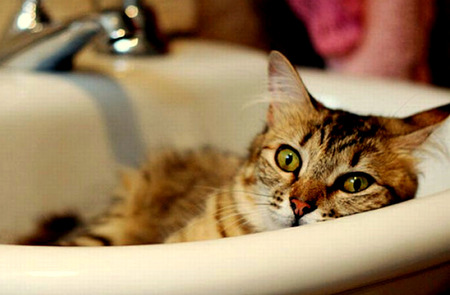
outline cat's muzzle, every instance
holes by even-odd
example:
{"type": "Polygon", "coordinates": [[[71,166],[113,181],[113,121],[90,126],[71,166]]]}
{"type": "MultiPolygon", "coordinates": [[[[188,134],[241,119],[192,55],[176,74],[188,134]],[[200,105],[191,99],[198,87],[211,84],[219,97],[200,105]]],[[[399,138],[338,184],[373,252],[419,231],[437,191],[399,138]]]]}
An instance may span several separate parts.
{"type": "Polygon", "coordinates": [[[290,205],[293,211],[295,219],[294,220],[292,226],[299,226],[300,224],[300,219],[305,215],[315,210],[314,206],[311,205],[305,202],[301,201],[294,197],[290,197],[290,205]]]}

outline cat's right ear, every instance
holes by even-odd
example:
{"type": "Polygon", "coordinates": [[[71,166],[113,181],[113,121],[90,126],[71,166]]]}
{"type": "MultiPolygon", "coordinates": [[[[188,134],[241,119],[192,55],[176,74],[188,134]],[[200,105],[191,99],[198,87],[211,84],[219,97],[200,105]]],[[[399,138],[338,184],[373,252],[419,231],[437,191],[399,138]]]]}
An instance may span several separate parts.
{"type": "Polygon", "coordinates": [[[268,86],[271,97],[271,101],[268,112],[267,119],[269,126],[276,120],[277,115],[284,106],[288,106],[294,104],[300,107],[303,112],[311,114],[311,113],[320,109],[322,105],[310,96],[305,86],[298,73],[284,55],[277,51],[272,51],[269,56],[268,79],[268,86]]]}
{"type": "Polygon", "coordinates": [[[394,140],[394,145],[395,147],[409,151],[414,149],[421,145],[430,135],[437,128],[450,116],[450,103],[433,109],[427,110],[399,120],[400,124],[391,124],[389,127],[392,133],[397,135],[394,140]]]}

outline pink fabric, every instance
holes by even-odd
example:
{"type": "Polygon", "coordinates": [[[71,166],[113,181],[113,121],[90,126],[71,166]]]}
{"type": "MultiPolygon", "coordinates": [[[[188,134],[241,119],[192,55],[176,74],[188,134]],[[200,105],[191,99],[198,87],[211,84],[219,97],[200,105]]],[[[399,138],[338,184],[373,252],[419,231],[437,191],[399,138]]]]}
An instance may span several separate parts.
{"type": "Polygon", "coordinates": [[[381,76],[422,81],[429,81],[429,70],[427,58],[430,31],[434,13],[433,9],[435,0],[287,0],[292,9],[300,19],[304,21],[314,47],[324,59],[328,68],[342,72],[363,75],[381,76]]]}
{"type": "Polygon", "coordinates": [[[296,15],[303,20],[310,34],[313,45],[319,54],[323,56],[332,56],[345,54],[357,46],[362,37],[363,31],[363,26],[362,22],[363,16],[363,1],[359,0],[288,0],[289,4],[296,15]]]}

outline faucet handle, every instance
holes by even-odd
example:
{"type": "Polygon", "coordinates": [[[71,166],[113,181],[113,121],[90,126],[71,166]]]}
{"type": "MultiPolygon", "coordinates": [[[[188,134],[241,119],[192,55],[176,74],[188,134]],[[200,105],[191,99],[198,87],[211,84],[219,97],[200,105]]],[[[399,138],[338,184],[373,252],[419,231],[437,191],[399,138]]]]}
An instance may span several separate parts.
{"type": "Polygon", "coordinates": [[[100,13],[100,21],[106,33],[106,37],[99,40],[98,49],[103,52],[118,54],[130,54],[134,55],[149,54],[159,54],[167,52],[167,43],[160,31],[157,22],[156,17],[152,9],[138,0],[124,0],[121,11],[113,10],[107,10],[100,13]]]}
{"type": "Polygon", "coordinates": [[[163,53],[167,51],[167,42],[165,38],[161,32],[159,27],[158,20],[154,11],[150,6],[145,4],[143,0],[124,0],[123,5],[123,9],[126,16],[126,22],[129,22],[129,26],[135,28],[135,34],[143,34],[148,42],[158,51],[163,53]]]}

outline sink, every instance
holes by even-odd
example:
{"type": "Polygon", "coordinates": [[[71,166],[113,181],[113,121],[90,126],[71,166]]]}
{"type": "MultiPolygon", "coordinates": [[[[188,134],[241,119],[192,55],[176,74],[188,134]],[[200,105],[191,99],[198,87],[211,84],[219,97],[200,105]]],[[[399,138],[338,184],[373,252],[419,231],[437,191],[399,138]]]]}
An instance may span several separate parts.
{"type": "MultiPolygon", "coordinates": [[[[360,292],[391,290],[446,290],[450,273],[450,169],[450,121],[446,123],[430,140],[428,152],[422,153],[420,184],[417,199],[374,211],[313,225],[227,239],[183,244],[92,248],[19,246],[10,244],[16,237],[30,232],[37,219],[46,213],[78,210],[88,218],[105,209],[117,181],[118,172],[125,167],[138,167],[148,152],[170,146],[190,148],[207,144],[244,154],[252,136],[262,128],[266,109],[265,98],[267,54],[256,50],[217,42],[180,40],[172,42],[170,55],[149,58],[104,55],[87,48],[75,60],[76,73],[56,74],[0,70],[0,92],[3,98],[0,104],[0,203],[3,209],[0,220],[0,260],[6,268],[0,269],[0,294],[212,294],[270,294],[360,292]]],[[[346,109],[358,113],[403,116],[450,102],[450,91],[403,82],[351,77],[309,69],[299,69],[311,93],[327,106],[346,109]]]]}

